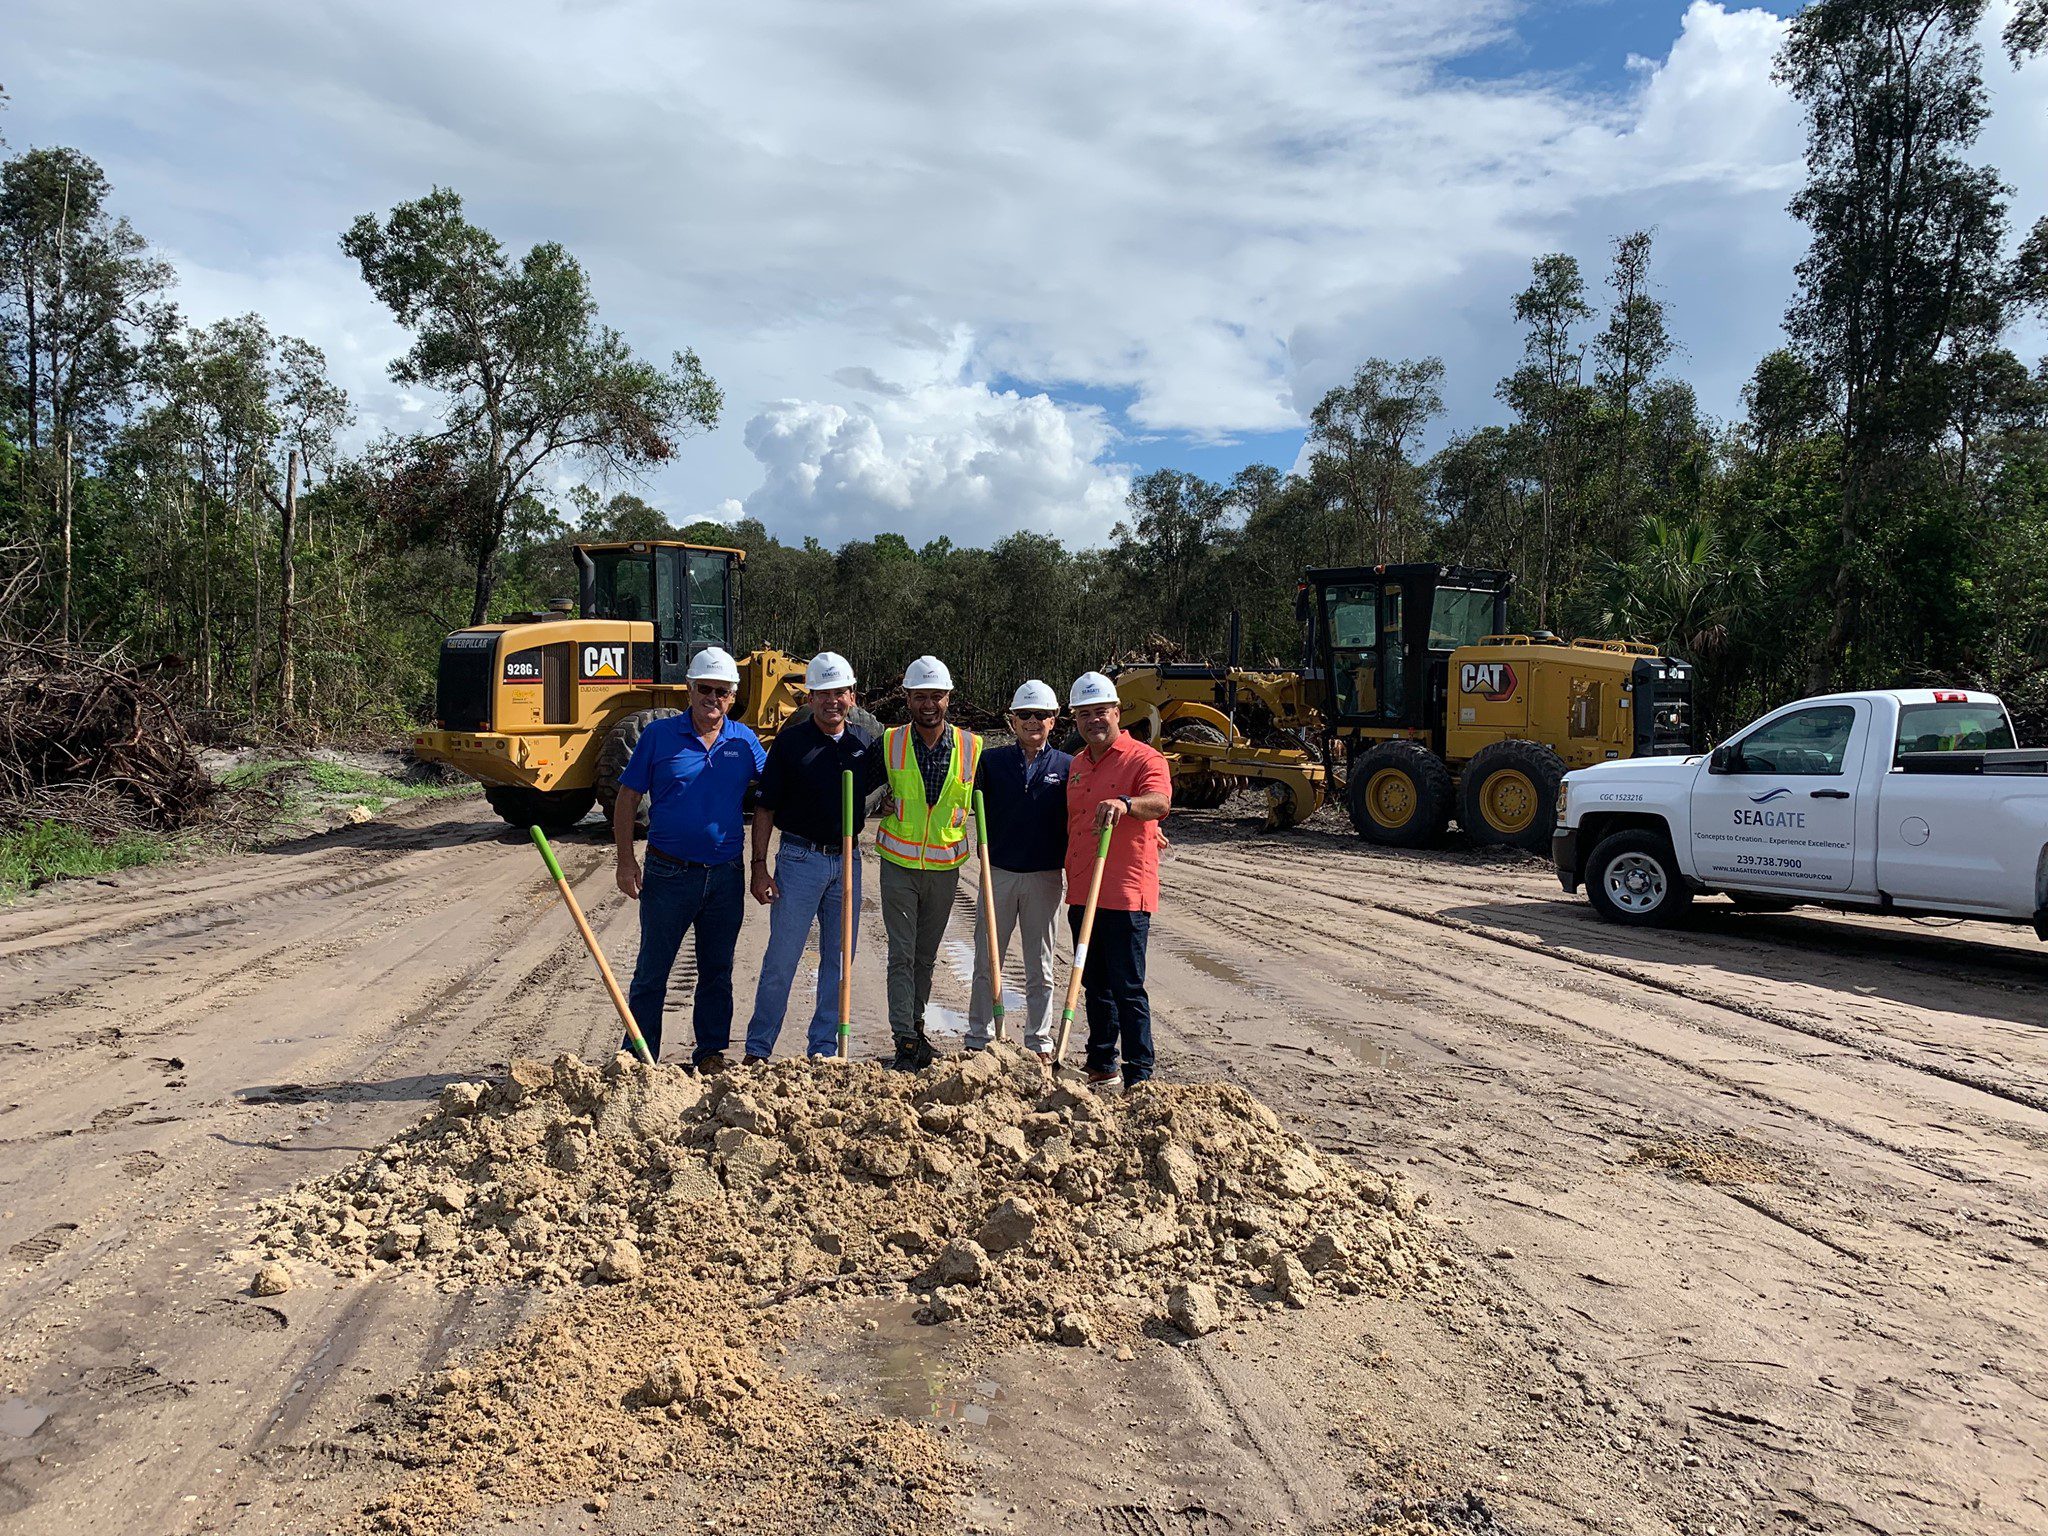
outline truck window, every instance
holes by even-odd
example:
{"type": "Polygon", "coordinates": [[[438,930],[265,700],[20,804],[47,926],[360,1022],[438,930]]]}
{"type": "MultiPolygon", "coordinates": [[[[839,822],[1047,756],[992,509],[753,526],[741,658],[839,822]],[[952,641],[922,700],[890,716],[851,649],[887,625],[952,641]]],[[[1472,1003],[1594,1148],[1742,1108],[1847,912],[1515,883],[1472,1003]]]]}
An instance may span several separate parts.
{"type": "Polygon", "coordinates": [[[1895,757],[1910,752],[1972,751],[2012,749],[2016,744],[2013,731],[2002,707],[1992,703],[1939,703],[1902,706],[1895,757]]]}
{"type": "Polygon", "coordinates": [[[1818,776],[1840,775],[1855,722],[1855,709],[1846,705],[1824,705],[1795,711],[1754,731],[1740,742],[1741,771],[1785,775],[1818,776]]]}

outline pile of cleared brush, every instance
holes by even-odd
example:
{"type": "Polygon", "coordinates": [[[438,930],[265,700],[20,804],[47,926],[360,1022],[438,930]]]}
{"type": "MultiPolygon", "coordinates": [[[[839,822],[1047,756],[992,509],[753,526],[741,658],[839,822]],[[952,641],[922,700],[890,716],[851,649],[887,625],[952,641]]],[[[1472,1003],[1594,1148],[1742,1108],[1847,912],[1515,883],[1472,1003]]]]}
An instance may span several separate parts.
{"type": "Polygon", "coordinates": [[[0,638],[0,826],[53,819],[87,832],[111,836],[134,830],[168,831],[188,825],[203,811],[211,786],[170,698],[153,677],[116,652],[96,653],[51,642],[0,638]]]}

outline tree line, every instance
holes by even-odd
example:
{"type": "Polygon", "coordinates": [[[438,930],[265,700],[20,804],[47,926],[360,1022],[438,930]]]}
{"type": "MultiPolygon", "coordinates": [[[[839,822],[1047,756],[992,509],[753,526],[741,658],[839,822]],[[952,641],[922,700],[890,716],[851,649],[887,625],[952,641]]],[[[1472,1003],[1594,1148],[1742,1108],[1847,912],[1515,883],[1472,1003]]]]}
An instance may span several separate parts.
{"type": "MultiPolygon", "coordinates": [[[[444,632],[572,593],[571,540],[673,535],[745,548],[746,643],[843,650],[877,684],[925,649],[946,656],[969,696],[992,705],[1026,672],[1065,677],[1157,638],[1217,658],[1237,611],[1248,664],[1295,664],[1294,585],[1304,567],[1431,559],[1511,570],[1516,627],[1647,640],[1697,663],[1710,727],[1814,688],[1942,681],[1999,687],[2037,737],[2048,727],[2048,365],[2015,356],[2007,338],[2048,300],[2048,222],[2015,232],[2000,174],[1972,155],[1989,110],[1975,34],[1984,0],[1816,0],[1793,18],[1775,70],[1806,113],[1806,180],[1790,208],[1811,234],[1780,348],[1757,362],[1734,421],[1710,420],[1682,373],[1684,325],[1658,294],[1654,230],[1624,231],[1590,264],[1571,253],[1542,253],[1500,313],[1519,330],[1522,356],[1495,390],[1504,420],[1439,439],[1445,369],[1437,358],[1367,358],[1312,411],[1301,473],[1253,463],[1223,483],[1168,468],[1134,481],[1125,518],[1098,548],[1022,531],[983,548],[884,533],[829,549],[747,520],[676,527],[627,486],[719,419],[721,392],[693,352],[651,361],[601,321],[585,270],[558,244],[509,253],[446,188],[351,224],[340,246],[413,341],[390,375],[438,405],[428,426],[344,452],[354,411],[317,348],[249,316],[198,328],[175,310],[171,272],[122,216],[102,169],[74,148],[28,149],[0,166],[0,593],[15,594],[0,621],[159,667],[221,732],[333,733],[402,726],[430,714],[435,650],[444,632]],[[572,467],[590,483],[551,492],[572,467]]],[[[2048,42],[2048,0],[2028,0],[2005,34],[2016,65],[2048,42]]]]}

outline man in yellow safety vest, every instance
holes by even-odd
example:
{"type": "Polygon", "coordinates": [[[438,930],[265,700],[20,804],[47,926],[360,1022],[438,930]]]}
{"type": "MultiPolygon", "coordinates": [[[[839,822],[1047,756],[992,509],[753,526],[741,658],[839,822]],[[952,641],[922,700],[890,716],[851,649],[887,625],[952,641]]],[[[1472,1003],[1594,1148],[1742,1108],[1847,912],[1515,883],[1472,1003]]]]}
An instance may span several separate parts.
{"type": "Polygon", "coordinates": [[[877,830],[876,846],[880,861],[880,889],[888,951],[887,992],[895,1068],[914,1069],[930,1065],[934,1055],[926,1035],[925,1018],[935,964],[968,848],[966,829],[972,818],[972,794],[982,743],[980,736],[946,724],[952,681],[946,664],[927,654],[912,662],[903,679],[911,724],[888,729],[882,738],[891,812],[877,830]]]}

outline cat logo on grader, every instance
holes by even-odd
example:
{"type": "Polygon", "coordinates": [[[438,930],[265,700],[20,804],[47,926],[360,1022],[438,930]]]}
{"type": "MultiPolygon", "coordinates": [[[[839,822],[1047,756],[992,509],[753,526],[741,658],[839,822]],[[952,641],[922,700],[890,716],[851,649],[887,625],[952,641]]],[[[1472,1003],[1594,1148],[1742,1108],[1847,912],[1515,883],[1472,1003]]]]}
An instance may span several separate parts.
{"type": "Polygon", "coordinates": [[[1513,697],[1518,681],[1512,665],[1506,662],[1464,663],[1460,669],[1460,689],[1467,694],[1479,693],[1490,702],[1505,702],[1513,697]]]}

